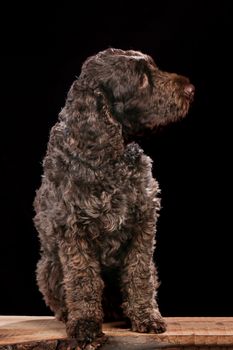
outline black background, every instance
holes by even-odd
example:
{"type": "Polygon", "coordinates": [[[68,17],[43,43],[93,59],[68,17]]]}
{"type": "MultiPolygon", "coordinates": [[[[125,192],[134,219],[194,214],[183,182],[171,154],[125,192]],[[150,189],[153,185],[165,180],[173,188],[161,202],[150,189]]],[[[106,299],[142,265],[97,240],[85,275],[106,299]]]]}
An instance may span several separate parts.
{"type": "Polygon", "coordinates": [[[161,69],[175,72],[188,76],[196,88],[195,101],[187,118],[180,122],[169,126],[151,138],[145,138],[139,142],[154,161],[154,174],[159,181],[162,192],[162,210],[158,226],[156,256],[161,284],[158,296],[161,311],[164,316],[230,316],[233,312],[232,291],[232,231],[231,218],[232,214],[230,164],[232,159],[231,146],[232,91],[230,49],[232,42],[230,31],[231,21],[231,2],[195,1],[155,1],[151,3],[133,4],[128,6],[113,2],[107,6],[98,2],[75,6],[58,4],[52,9],[15,5],[2,12],[2,25],[0,137],[1,190],[0,267],[0,314],[47,315],[51,312],[45,307],[35,282],[35,268],[39,255],[39,246],[36,233],[32,223],[33,211],[32,206],[35,190],[39,187],[42,170],[41,162],[45,152],[50,128],[56,122],[57,116],[65,101],[66,94],[86,57],[108,47],[140,50],[151,55],[161,69]]]}

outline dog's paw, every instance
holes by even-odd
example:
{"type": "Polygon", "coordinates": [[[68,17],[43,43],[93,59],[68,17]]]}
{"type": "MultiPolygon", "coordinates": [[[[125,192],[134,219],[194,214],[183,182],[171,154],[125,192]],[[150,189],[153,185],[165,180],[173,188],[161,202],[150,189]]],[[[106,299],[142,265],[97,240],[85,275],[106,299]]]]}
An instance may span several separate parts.
{"type": "Polygon", "coordinates": [[[131,327],[132,331],[143,333],[157,333],[157,334],[165,332],[167,327],[166,323],[163,318],[159,315],[160,316],[154,316],[149,315],[148,318],[143,318],[145,317],[138,319],[140,318],[133,319],[131,322],[131,327]]]}
{"type": "MultiPolygon", "coordinates": [[[[71,348],[70,349],[83,349],[88,349],[87,345],[92,343],[98,339],[99,338],[100,340],[103,336],[102,329],[102,323],[94,320],[86,319],[70,319],[66,324],[66,329],[69,339],[71,339],[71,343],[73,340],[73,345],[71,344],[71,348]]],[[[93,349],[95,349],[94,346],[93,349]]]]}

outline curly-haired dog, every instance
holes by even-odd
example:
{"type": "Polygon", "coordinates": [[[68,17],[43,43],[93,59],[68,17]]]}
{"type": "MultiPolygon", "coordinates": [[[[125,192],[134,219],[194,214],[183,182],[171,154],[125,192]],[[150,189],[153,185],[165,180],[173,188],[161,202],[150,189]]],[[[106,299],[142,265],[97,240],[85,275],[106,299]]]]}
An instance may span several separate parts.
{"type": "Polygon", "coordinates": [[[102,300],[105,276],[110,271],[118,271],[117,276],[121,291],[123,312],[131,322],[132,331],[163,333],[167,327],[160,314],[156,300],[156,290],[158,285],[153,257],[155,238],[155,227],[160,207],[159,187],[151,172],[151,160],[135,142],[129,142],[134,135],[183,118],[187,113],[194,94],[194,88],[187,78],[159,70],[151,57],[138,51],[114,49],[110,48],[87,59],[83,65],[80,76],[73,84],[68,94],[65,106],[59,116],[59,120],[51,130],[47,151],[43,164],[44,173],[41,186],[37,193],[34,204],[36,213],[34,220],[41,242],[41,257],[37,269],[37,281],[46,303],[60,320],[65,322],[69,339],[82,347],[101,336],[101,328],[103,319],[102,300]]]}

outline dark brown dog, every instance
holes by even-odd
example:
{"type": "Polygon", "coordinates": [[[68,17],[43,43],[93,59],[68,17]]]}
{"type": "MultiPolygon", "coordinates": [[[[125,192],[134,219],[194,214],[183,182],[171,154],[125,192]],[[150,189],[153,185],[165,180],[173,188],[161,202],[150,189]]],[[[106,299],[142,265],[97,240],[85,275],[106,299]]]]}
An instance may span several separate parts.
{"type": "Polygon", "coordinates": [[[123,301],[122,305],[124,313],[130,319],[133,332],[165,332],[166,326],[160,314],[156,300],[156,292],[158,285],[153,257],[155,238],[155,227],[160,207],[159,187],[151,172],[151,160],[136,143],[127,143],[133,136],[147,129],[153,129],[184,117],[193,98],[194,88],[185,77],[164,72],[158,69],[151,57],[140,52],[115,49],[107,49],[87,59],[83,65],[81,73],[70,89],[64,109],[60,113],[59,120],[51,130],[47,151],[43,164],[44,171],[41,186],[36,195],[35,204],[36,215],[34,220],[41,242],[41,259],[38,264],[37,273],[37,281],[46,303],[60,320],[65,321],[68,337],[78,346],[82,347],[100,337],[103,317],[102,304],[102,294],[104,287],[104,275],[114,269],[117,273],[123,301]]]}

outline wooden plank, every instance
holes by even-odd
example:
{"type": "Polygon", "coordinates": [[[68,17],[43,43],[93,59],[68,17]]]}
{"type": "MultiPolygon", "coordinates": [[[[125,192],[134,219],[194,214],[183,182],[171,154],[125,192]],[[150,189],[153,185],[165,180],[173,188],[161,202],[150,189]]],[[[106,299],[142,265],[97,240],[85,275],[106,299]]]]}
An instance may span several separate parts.
{"type": "MultiPolygon", "coordinates": [[[[209,349],[229,349],[233,350],[233,317],[218,317],[214,318],[204,317],[171,317],[166,319],[168,325],[168,329],[165,333],[157,335],[155,334],[144,334],[132,332],[120,322],[104,324],[104,331],[109,338],[107,342],[102,348],[104,350],[115,350],[122,349],[126,350],[133,349],[143,350],[162,349],[209,349]]],[[[42,349],[49,350],[56,350],[60,348],[60,344],[65,343],[66,334],[64,325],[60,322],[56,321],[53,317],[23,316],[0,316],[0,350],[38,350],[42,349]]]]}

